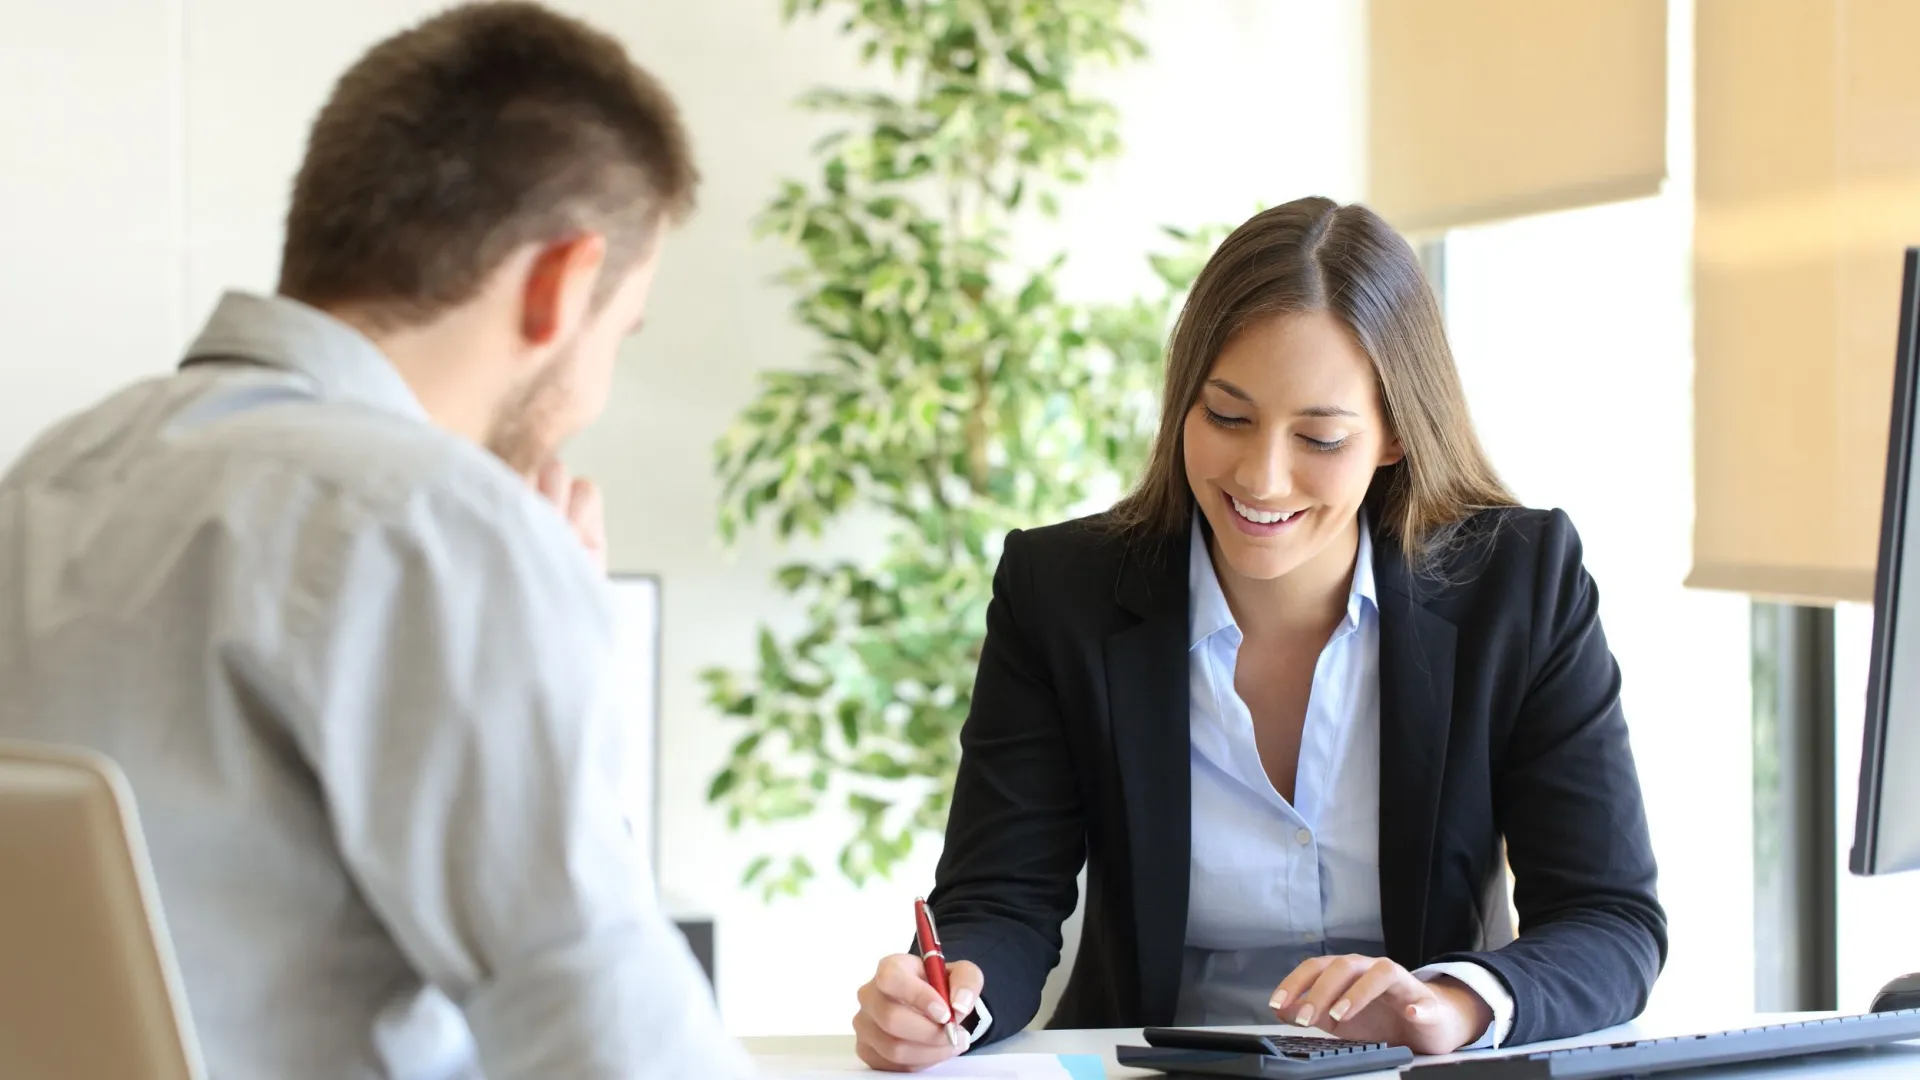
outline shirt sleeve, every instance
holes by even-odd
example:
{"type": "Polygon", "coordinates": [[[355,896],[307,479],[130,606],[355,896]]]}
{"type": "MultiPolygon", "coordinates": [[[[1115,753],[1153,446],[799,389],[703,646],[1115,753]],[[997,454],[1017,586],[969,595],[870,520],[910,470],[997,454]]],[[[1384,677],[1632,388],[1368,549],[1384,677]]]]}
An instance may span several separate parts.
{"type": "Polygon", "coordinates": [[[346,503],[328,513],[336,525],[303,536],[299,565],[310,570],[286,599],[294,734],[320,781],[340,857],[385,930],[422,979],[444,992],[465,1013],[485,1075],[495,1080],[541,1077],[735,1077],[751,1073],[742,1050],[722,1033],[710,990],[684,939],[664,915],[623,809],[621,725],[602,702],[613,637],[605,587],[558,514],[525,492],[486,490],[413,494],[395,514],[358,517],[346,503]]]}
{"type": "Polygon", "coordinates": [[[1492,1020],[1480,1036],[1460,1049],[1469,1050],[1502,1047],[1511,1028],[1514,1011],[1514,998],[1502,980],[1490,969],[1469,960],[1431,964],[1412,973],[1424,983],[1445,976],[1456,979],[1478,995],[1491,1009],[1492,1020]]]}

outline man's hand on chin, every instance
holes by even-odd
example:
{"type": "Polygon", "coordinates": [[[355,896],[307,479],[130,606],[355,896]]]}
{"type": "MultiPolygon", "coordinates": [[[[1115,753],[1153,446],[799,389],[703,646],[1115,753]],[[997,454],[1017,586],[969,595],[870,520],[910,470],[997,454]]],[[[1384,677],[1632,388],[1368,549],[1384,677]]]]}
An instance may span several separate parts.
{"type": "Polygon", "coordinates": [[[596,567],[604,574],[608,571],[607,541],[604,514],[604,503],[600,490],[591,480],[573,477],[562,462],[554,458],[540,468],[530,479],[540,494],[556,507],[571,526],[596,567]]]}

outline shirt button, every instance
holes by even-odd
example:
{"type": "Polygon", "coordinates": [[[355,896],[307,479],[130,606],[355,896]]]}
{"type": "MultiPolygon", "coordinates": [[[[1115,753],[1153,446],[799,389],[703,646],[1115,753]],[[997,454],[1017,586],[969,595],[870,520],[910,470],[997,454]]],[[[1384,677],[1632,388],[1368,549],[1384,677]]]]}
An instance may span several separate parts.
{"type": "Polygon", "coordinates": [[[1296,831],[1296,839],[1300,845],[1305,846],[1311,843],[1312,839],[1312,833],[1307,829],[1303,828],[1296,831]]]}

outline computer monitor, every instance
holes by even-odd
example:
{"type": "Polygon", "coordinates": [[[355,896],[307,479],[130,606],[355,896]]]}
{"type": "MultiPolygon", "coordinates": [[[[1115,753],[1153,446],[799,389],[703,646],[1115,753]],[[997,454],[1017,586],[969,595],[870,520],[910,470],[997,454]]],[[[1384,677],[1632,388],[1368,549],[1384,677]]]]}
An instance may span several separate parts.
{"type": "Polygon", "coordinates": [[[1875,588],[1871,657],[1854,842],[1849,865],[1854,874],[1873,875],[1920,869],[1920,522],[1915,522],[1912,485],[1920,464],[1916,459],[1916,395],[1920,387],[1920,249],[1910,247],[1905,253],[1894,383],[1875,588]]]}

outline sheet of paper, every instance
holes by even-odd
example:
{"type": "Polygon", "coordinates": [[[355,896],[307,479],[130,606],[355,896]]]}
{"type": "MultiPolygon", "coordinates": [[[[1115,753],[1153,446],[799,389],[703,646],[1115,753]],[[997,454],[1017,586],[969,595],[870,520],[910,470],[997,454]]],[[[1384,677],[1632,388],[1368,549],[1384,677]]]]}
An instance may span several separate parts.
{"type": "MultiPolygon", "coordinates": [[[[952,1080],[1105,1080],[1104,1063],[1098,1055],[1011,1054],[960,1057],[919,1072],[914,1076],[952,1080]]],[[[801,1056],[760,1057],[757,1063],[765,1080],[837,1080],[855,1078],[873,1080],[880,1075],[860,1065],[850,1067],[831,1060],[801,1056]]]]}

